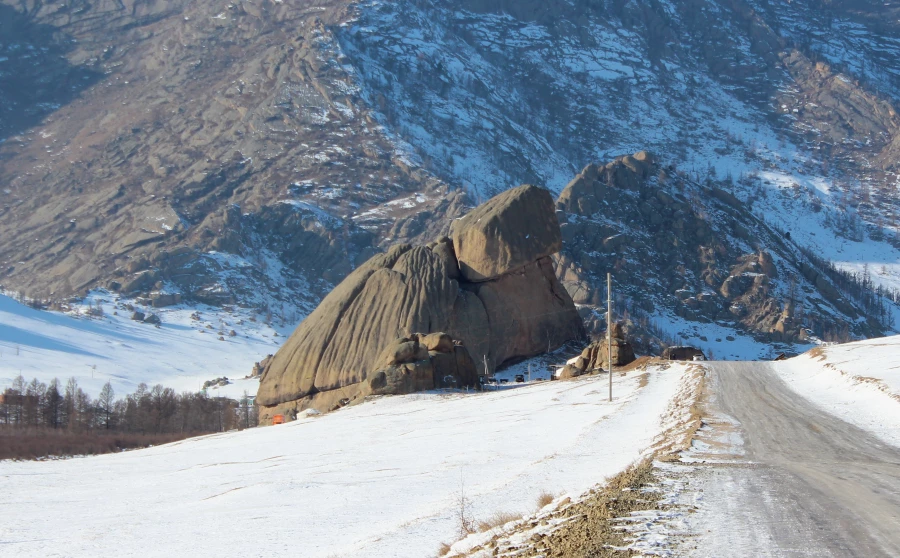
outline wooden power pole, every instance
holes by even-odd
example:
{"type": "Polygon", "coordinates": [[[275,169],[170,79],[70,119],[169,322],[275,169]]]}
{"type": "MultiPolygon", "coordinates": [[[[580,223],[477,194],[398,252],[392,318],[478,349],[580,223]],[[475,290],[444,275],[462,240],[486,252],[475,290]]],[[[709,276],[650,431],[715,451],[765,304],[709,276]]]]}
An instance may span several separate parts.
{"type": "Polygon", "coordinates": [[[612,344],[611,346],[612,338],[612,332],[611,328],[612,324],[612,309],[611,286],[611,273],[608,272],[607,276],[608,282],[608,323],[607,332],[608,354],[609,384],[609,401],[612,402],[612,344]]]}

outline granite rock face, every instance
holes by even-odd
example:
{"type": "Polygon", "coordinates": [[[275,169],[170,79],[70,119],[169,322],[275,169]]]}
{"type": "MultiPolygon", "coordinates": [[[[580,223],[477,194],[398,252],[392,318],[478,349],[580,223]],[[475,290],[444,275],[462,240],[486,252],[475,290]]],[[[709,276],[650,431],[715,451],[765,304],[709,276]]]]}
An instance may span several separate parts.
{"type": "Polygon", "coordinates": [[[523,186],[498,195],[455,224],[453,241],[445,237],[424,246],[397,245],[365,262],[334,289],[298,328],[269,362],[263,372],[257,400],[261,407],[261,422],[266,423],[275,412],[290,413],[309,408],[325,411],[373,395],[406,393],[439,387],[477,386],[477,373],[490,373],[505,362],[539,354],[584,335],[582,322],[568,293],[558,281],[550,255],[559,249],[561,238],[550,193],[533,186],[523,186]]]}
{"type": "Polygon", "coordinates": [[[554,209],[554,201],[548,191],[531,185],[524,185],[505,192],[493,198],[454,223],[452,227],[453,244],[462,276],[468,281],[477,282],[493,279],[559,251],[562,246],[562,240],[554,209]]]}

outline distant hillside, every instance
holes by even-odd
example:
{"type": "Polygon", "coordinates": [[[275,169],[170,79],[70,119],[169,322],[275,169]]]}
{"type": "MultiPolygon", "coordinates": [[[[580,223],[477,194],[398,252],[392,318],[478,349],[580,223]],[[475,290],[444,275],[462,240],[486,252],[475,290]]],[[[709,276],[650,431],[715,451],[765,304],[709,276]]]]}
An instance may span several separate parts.
{"type": "MultiPolygon", "coordinates": [[[[690,203],[692,215],[710,227],[698,246],[725,250],[712,267],[729,274],[749,255],[766,249],[798,279],[778,278],[765,319],[685,309],[688,290],[674,295],[670,265],[693,269],[700,257],[692,244],[653,247],[659,263],[648,272],[662,279],[651,313],[664,323],[739,322],[756,335],[769,336],[785,303],[784,288],[812,288],[802,296],[822,299],[818,334],[873,335],[890,329],[889,320],[870,322],[872,310],[888,300],[860,293],[842,309],[828,289],[842,269],[869,286],[900,287],[897,173],[900,120],[894,107],[900,96],[900,34],[896,7],[874,2],[652,1],[499,2],[494,0],[319,2],[292,0],[221,3],[185,0],[68,2],[0,1],[0,285],[36,297],[61,299],[99,286],[165,304],[177,293],[187,301],[246,305],[291,319],[306,314],[334,284],[371,255],[395,242],[432,240],[455,217],[497,192],[529,181],[559,193],[584,166],[642,150],[652,151],[662,168],[694,189],[703,207],[690,203]],[[824,283],[798,266],[819,257],[817,269],[835,267],[824,283]],[[745,232],[727,231],[720,211],[731,212],[745,232]],[[710,189],[726,190],[736,201],[706,198],[710,189]]],[[[576,280],[594,290],[614,259],[572,241],[565,256],[591,270],[576,280]]],[[[623,274],[627,305],[638,306],[647,287],[637,274],[623,274]]],[[[689,275],[680,288],[721,290],[724,276],[712,282],[689,275]]],[[[642,254],[645,239],[629,235],[621,253],[642,254]]],[[[603,219],[626,219],[641,211],[628,205],[603,219]]],[[[673,193],[652,180],[645,187],[673,193]]],[[[671,336],[691,328],[669,326],[671,336]]]]}

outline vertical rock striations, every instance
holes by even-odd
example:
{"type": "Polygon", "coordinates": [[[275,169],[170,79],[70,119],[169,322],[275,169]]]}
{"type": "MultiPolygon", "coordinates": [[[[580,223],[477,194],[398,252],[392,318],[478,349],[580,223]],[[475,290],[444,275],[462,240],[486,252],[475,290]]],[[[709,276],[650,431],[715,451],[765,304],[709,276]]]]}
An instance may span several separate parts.
{"type": "Polygon", "coordinates": [[[533,356],[584,335],[583,326],[571,298],[557,279],[551,257],[561,247],[561,236],[550,192],[527,184],[502,193],[453,224],[452,239],[444,237],[425,246],[396,245],[386,253],[375,256],[352,273],[330,293],[267,364],[263,373],[257,400],[261,407],[260,420],[266,424],[274,413],[292,413],[308,408],[327,410],[377,394],[403,393],[451,385],[475,385],[475,372],[488,373],[509,360],[533,356]]]}

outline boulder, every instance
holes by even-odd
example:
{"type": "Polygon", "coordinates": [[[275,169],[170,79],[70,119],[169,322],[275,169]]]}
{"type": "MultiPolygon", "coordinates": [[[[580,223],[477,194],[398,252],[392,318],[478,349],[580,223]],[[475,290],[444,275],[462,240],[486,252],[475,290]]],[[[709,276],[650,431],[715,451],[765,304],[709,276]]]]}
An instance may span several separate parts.
{"type": "Polygon", "coordinates": [[[777,278],[778,276],[777,268],[774,262],[774,260],[770,253],[766,251],[761,251],[758,256],[758,262],[760,270],[770,278],[777,278]]]}
{"type": "Polygon", "coordinates": [[[267,357],[258,362],[255,363],[251,372],[250,377],[252,378],[256,378],[260,377],[272,358],[274,356],[270,354],[267,357]]]}
{"type": "Polygon", "coordinates": [[[523,267],[541,258],[552,255],[561,249],[562,240],[553,199],[548,191],[531,185],[523,185],[500,194],[477,208],[453,224],[451,228],[454,248],[462,277],[471,282],[487,281],[523,267]]]}
{"type": "Polygon", "coordinates": [[[452,240],[447,237],[441,237],[435,244],[432,250],[445,264],[448,274],[451,279],[460,279],[460,271],[454,249],[452,240]]]}
{"type": "Polygon", "coordinates": [[[448,330],[453,332],[457,339],[464,340],[471,356],[475,359],[479,374],[488,375],[492,372],[484,367],[487,356],[491,351],[490,323],[488,314],[483,301],[473,292],[466,290],[461,290],[452,310],[450,324],[448,330]]]}
{"type": "MultiPolygon", "coordinates": [[[[586,372],[594,370],[608,368],[609,355],[607,339],[605,336],[602,340],[593,342],[586,347],[573,365],[586,372]]],[[[613,366],[624,366],[634,361],[636,358],[632,345],[616,334],[621,335],[621,324],[613,324],[612,353],[612,360],[613,366]]]]}
{"type": "Polygon", "coordinates": [[[424,345],[428,352],[435,351],[445,353],[450,353],[454,351],[454,345],[452,337],[448,334],[440,332],[426,335],[420,339],[420,343],[424,345]]]}
{"type": "Polygon", "coordinates": [[[157,325],[161,324],[161,320],[158,315],[154,314],[148,314],[143,320],[145,324],[146,323],[150,324],[157,325]]]}
{"type": "Polygon", "coordinates": [[[452,351],[447,353],[433,351],[429,353],[433,368],[434,382],[435,387],[442,388],[457,388],[465,386],[476,386],[478,382],[478,376],[475,363],[464,346],[454,346],[452,351]]]}
{"type": "Polygon", "coordinates": [[[557,379],[564,380],[569,379],[580,376],[584,374],[584,370],[580,369],[573,365],[567,365],[558,373],[557,379]]]}
{"type": "Polygon", "coordinates": [[[424,360],[429,359],[428,350],[425,346],[420,344],[418,338],[413,337],[412,339],[404,338],[399,339],[386,348],[378,360],[378,365],[382,365],[389,366],[399,364],[411,363],[424,360]]]}
{"type": "Polygon", "coordinates": [[[741,274],[743,275],[732,275],[726,278],[720,289],[720,293],[725,297],[730,299],[739,297],[745,294],[753,286],[754,276],[741,274]]]}
{"type": "Polygon", "coordinates": [[[434,388],[434,370],[431,362],[427,357],[423,360],[416,362],[392,365],[374,373],[368,381],[369,393],[373,395],[386,395],[410,393],[427,390],[434,388]]]}
{"type": "Polygon", "coordinates": [[[369,259],[346,277],[300,325],[263,369],[257,399],[262,424],[277,411],[290,414],[310,407],[324,412],[338,405],[351,404],[374,394],[402,393],[452,384],[477,386],[477,374],[488,374],[507,361],[535,356],[584,335],[582,323],[573,302],[556,277],[550,255],[559,249],[561,237],[549,193],[529,185],[501,194],[475,210],[454,227],[454,239],[442,238],[425,246],[398,245],[369,259]],[[462,266],[456,256],[464,253],[468,263],[462,266]]]}

